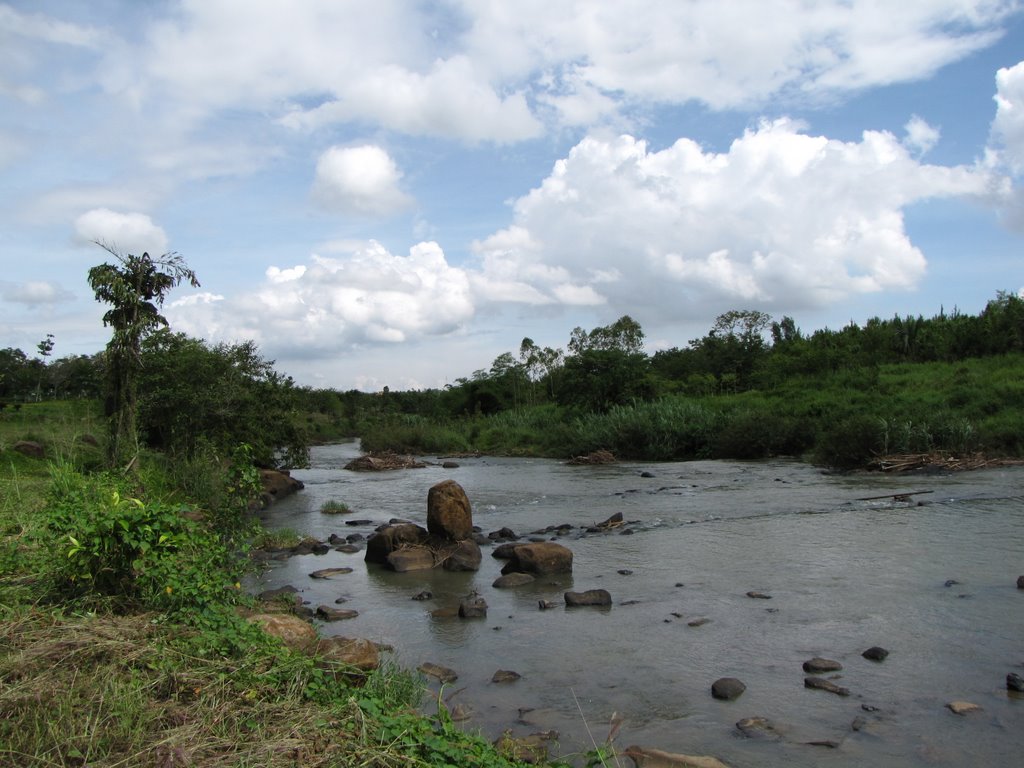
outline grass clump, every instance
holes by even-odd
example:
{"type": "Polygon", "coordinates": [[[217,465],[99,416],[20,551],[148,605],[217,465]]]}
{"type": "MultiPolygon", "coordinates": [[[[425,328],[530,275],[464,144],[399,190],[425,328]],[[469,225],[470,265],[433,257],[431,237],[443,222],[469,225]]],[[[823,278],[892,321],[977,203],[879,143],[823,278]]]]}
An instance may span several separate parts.
{"type": "Polygon", "coordinates": [[[350,514],[352,510],[347,503],[331,499],[323,503],[320,508],[320,512],[326,514],[350,514]]]}

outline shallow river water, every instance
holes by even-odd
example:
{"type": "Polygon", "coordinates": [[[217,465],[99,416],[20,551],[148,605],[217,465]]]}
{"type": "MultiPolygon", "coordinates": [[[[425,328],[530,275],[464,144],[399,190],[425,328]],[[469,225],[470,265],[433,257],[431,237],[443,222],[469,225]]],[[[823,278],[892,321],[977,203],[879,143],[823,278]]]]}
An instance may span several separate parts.
{"type": "Polygon", "coordinates": [[[274,563],[251,587],[257,590],[293,584],[312,608],[345,597],[358,618],[322,625],[322,633],[367,638],[394,646],[394,659],[411,669],[428,660],[457,670],[459,677],[442,695],[472,712],[468,726],[493,737],[510,728],[516,736],[555,728],[562,754],[588,749],[590,738],[603,741],[613,712],[625,718],[615,742],[717,757],[732,766],[1017,766],[1024,760],[1024,700],[1006,692],[1006,674],[1024,674],[1024,593],[1015,583],[1024,570],[1024,466],[938,475],[829,474],[798,461],[699,462],[570,467],[557,461],[490,457],[458,459],[459,467],[358,474],[341,468],[359,449],[351,443],[314,448],[311,468],[293,472],[307,487],[264,512],[266,525],[316,536],[370,534],[376,525],[398,517],[425,525],[427,489],[444,478],[459,481],[471,499],[474,521],[486,533],[507,526],[522,536],[554,524],[571,523],[577,530],[558,540],[574,552],[574,573],[510,590],[491,588],[503,564],[486,549],[478,573],[415,572],[400,575],[363,562],[363,553],[299,556],[274,563]],[[852,691],[848,698],[804,687],[803,662],[818,655],[843,664],[835,682],[852,691]],[[561,603],[564,590],[608,589],[613,607],[538,610],[539,599],[561,603]],[[432,619],[432,609],[453,605],[475,589],[490,605],[486,620],[432,619]],[[784,737],[777,741],[745,738],[734,723],[752,715],[769,718],[784,737]],[[709,686],[719,677],[739,677],[747,690],[731,703],[713,699],[709,686]],[[583,535],[580,528],[603,520],[621,511],[629,525],[607,533],[583,535]],[[309,579],[310,571],[350,565],[354,572],[327,582],[309,579]],[[327,515],[318,510],[328,500],[343,501],[354,510],[349,516],[327,515]],[[964,717],[944,707],[953,700],[967,700],[983,708],[964,717]],[[860,653],[877,644],[891,651],[884,663],[868,661],[860,653]],[[522,674],[515,683],[491,683],[499,668],[522,674]],[[910,501],[865,498],[917,491],[910,501]],[[410,599],[424,589],[434,594],[429,602],[410,599]],[[771,595],[769,600],[748,598],[749,590],[771,595]],[[347,526],[350,519],[373,520],[373,524],[347,526]]]}

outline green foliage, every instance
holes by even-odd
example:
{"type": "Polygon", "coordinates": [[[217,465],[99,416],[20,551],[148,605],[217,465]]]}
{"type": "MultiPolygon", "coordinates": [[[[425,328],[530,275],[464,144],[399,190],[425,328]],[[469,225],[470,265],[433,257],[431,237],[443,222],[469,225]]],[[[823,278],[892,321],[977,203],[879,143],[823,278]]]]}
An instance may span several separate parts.
{"type": "Polygon", "coordinates": [[[320,508],[321,513],[328,514],[349,514],[353,510],[344,502],[331,499],[323,503],[320,508]]]}
{"type": "Polygon", "coordinates": [[[101,244],[115,259],[117,264],[104,263],[89,270],[88,281],[98,301],[111,305],[103,317],[104,326],[111,326],[114,331],[105,351],[109,376],[107,395],[109,405],[110,433],[108,452],[112,465],[124,465],[138,457],[137,417],[139,376],[142,365],[141,356],[141,342],[153,331],[168,324],[159,311],[168,292],[186,278],[193,287],[200,286],[195,274],[178,254],[169,253],[155,259],[145,252],[140,256],[119,253],[111,247],[101,244]]]}
{"type": "Polygon", "coordinates": [[[210,345],[182,334],[164,330],[150,336],[142,346],[143,367],[140,375],[139,420],[141,432],[150,446],[181,456],[195,455],[209,450],[225,456],[240,442],[251,446],[254,462],[266,466],[305,466],[308,462],[308,437],[298,415],[300,394],[290,379],[277,373],[272,362],[261,357],[254,343],[210,345]]]}

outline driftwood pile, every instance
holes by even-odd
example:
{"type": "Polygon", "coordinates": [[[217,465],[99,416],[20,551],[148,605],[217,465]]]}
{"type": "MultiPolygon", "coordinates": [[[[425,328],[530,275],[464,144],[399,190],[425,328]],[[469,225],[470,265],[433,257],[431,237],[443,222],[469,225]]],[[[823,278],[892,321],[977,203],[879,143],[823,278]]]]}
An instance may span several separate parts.
{"type": "Polygon", "coordinates": [[[611,452],[606,450],[598,450],[588,454],[574,457],[567,462],[570,465],[603,465],[616,463],[617,460],[611,452]]]}
{"type": "Polygon", "coordinates": [[[918,470],[941,471],[960,471],[1003,466],[1021,465],[1024,461],[1018,459],[990,458],[978,453],[967,455],[957,455],[938,452],[882,456],[869,463],[871,468],[886,472],[900,472],[918,470]]]}

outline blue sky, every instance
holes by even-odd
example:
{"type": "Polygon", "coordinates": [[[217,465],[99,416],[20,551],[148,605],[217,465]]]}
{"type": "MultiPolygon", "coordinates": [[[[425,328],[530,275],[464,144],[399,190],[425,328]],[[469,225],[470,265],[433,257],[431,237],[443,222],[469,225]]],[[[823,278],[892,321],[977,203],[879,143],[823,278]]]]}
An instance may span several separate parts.
{"type": "Polygon", "coordinates": [[[174,328],[211,341],[255,340],[265,355],[303,385],[365,390],[437,387],[484,367],[528,336],[541,346],[565,347],[572,327],[604,325],[627,313],[642,324],[651,352],[701,337],[724,310],[749,308],[792,317],[805,332],[897,313],[979,312],[998,291],[1024,288],[1024,7],[1015,0],[843,0],[619,0],[376,0],[180,0],[173,2],[41,0],[0,4],[0,345],[30,350],[52,332],[56,356],[99,352],[109,336],[85,279],[88,268],[108,258],[94,240],[126,253],[178,251],[198,274],[202,288],[176,288],[164,308],[174,328]]]}

